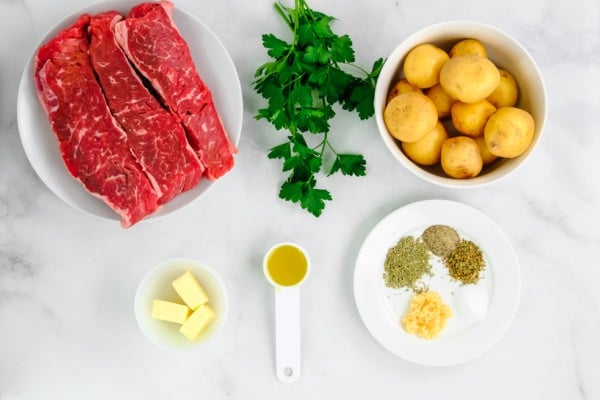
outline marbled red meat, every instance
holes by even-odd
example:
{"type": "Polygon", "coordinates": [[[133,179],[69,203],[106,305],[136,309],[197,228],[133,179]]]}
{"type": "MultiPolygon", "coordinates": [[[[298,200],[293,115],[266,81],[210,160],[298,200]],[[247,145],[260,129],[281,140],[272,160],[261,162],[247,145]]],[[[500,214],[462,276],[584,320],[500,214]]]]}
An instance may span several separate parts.
{"type": "Polygon", "coordinates": [[[177,118],[164,108],[143,84],[121,49],[116,42],[112,27],[123,18],[118,12],[112,11],[92,16],[90,24],[90,55],[91,61],[108,103],[114,117],[127,133],[129,146],[133,155],[146,173],[159,197],[159,204],[164,204],[181,192],[196,187],[202,175],[203,168],[186,138],[185,133],[177,118]]]}
{"type": "Polygon", "coordinates": [[[144,3],[132,8],[126,19],[115,25],[115,35],[118,42],[136,68],[150,83],[171,111],[179,117],[185,129],[189,141],[206,169],[205,174],[210,179],[218,178],[231,169],[234,163],[235,146],[229,141],[227,134],[213,102],[212,94],[199,75],[192,59],[189,47],[175,26],[171,18],[172,3],[164,0],[158,3],[144,3]]]}
{"type": "Polygon", "coordinates": [[[158,197],[144,172],[131,153],[126,134],[112,116],[101,89],[95,77],[88,55],[87,27],[91,18],[85,13],[71,26],[64,30],[40,48],[36,56],[34,73],[40,101],[48,116],[52,128],[58,138],[61,154],[69,172],[93,195],[101,199],[119,215],[123,226],[130,226],[156,210],[158,206],[158,197]]]}

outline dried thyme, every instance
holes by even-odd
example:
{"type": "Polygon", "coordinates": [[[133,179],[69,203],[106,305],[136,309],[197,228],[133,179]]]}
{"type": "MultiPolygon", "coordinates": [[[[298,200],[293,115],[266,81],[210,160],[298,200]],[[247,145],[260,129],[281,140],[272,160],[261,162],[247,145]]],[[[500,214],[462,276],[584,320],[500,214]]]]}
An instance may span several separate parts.
{"type": "Polygon", "coordinates": [[[486,265],[481,250],[474,242],[466,240],[461,240],[456,246],[454,250],[445,258],[444,263],[448,270],[451,277],[462,282],[464,284],[474,284],[478,282],[480,278],[480,274],[484,269],[486,265]]]}
{"type": "Polygon", "coordinates": [[[429,254],[425,245],[420,239],[416,239],[412,236],[405,236],[400,239],[396,245],[388,250],[385,261],[383,278],[387,287],[396,288],[403,288],[410,289],[416,292],[425,290],[419,280],[426,274],[431,275],[431,266],[429,262],[429,254]]]}
{"type": "Polygon", "coordinates": [[[460,241],[460,237],[457,231],[451,227],[446,225],[431,225],[423,232],[422,237],[424,243],[429,251],[430,251],[435,255],[444,258],[449,255],[460,241]]]}

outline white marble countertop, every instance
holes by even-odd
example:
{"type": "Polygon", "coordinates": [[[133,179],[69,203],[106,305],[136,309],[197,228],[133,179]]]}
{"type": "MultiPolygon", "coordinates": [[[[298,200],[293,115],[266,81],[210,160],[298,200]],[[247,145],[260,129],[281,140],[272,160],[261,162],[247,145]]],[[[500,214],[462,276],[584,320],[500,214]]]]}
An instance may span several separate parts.
{"type": "Polygon", "coordinates": [[[242,83],[245,107],[243,131],[235,169],[193,204],[171,216],[125,230],[114,223],[91,217],[66,205],[45,187],[30,165],[19,140],[16,112],[17,87],[26,60],[46,31],[62,17],[85,5],[87,1],[0,0],[0,315],[0,399],[156,399],[189,398],[280,399],[389,397],[435,399],[600,399],[600,249],[600,174],[596,163],[600,149],[600,95],[600,4],[595,0],[520,0],[465,2],[376,0],[365,2],[311,0],[310,6],[337,17],[335,31],[351,35],[360,65],[388,54],[403,37],[428,24],[451,19],[470,19],[492,24],[514,35],[534,56],[543,74],[548,96],[548,117],[542,142],[525,165],[506,179],[485,188],[456,191],[439,188],[418,179],[399,166],[379,139],[374,119],[357,123],[356,116],[340,112],[335,121],[333,139],[349,150],[362,152],[368,160],[368,175],[363,178],[333,177],[322,181],[335,197],[319,219],[276,197],[282,176],[279,163],[266,159],[266,150],[281,140],[271,126],[252,118],[261,101],[249,85],[256,67],[267,58],[259,37],[266,32],[282,33],[284,29],[268,0],[254,2],[177,0],[176,4],[202,19],[220,36],[236,64],[242,83]],[[456,200],[479,209],[495,220],[508,235],[518,254],[522,276],[522,294],[513,325],[493,348],[471,362],[452,367],[432,368],[411,364],[389,353],[371,337],[360,318],[354,301],[352,282],[354,263],[361,243],[377,221],[396,208],[418,200],[435,198],[456,200]],[[168,258],[183,256],[197,258],[217,269],[229,289],[231,307],[228,322],[209,348],[197,353],[172,352],[155,347],[139,332],[132,310],[137,283],[148,269],[168,258]],[[297,241],[309,251],[314,268],[302,291],[303,374],[295,384],[280,384],[274,373],[273,328],[273,292],[261,273],[261,258],[270,245],[283,240],[297,241]]]}

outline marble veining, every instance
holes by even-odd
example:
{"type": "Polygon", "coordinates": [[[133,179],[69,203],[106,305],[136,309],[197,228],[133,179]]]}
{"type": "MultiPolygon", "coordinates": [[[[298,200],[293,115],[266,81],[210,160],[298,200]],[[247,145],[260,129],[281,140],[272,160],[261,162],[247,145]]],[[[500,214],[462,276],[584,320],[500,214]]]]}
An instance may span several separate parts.
{"type": "Polygon", "coordinates": [[[364,153],[369,171],[365,178],[319,177],[319,182],[335,197],[318,220],[276,197],[283,178],[280,161],[266,158],[267,149],[281,142],[284,133],[253,117],[264,102],[252,89],[254,70],[268,59],[259,35],[270,32],[290,37],[268,0],[252,2],[175,0],[176,4],[201,19],[220,37],[236,65],[242,85],[244,105],[243,131],[234,170],[197,201],[175,214],[124,230],[114,223],[92,217],[68,206],[45,187],[29,164],[19,138],[16,103],[19,82],[25,64],[40,38],[64,16],[87,5],[89,1],[0,0],[0,179],[0,400],[143,398],[270,399],[405,397],[416,399],[600,399],[600,290],[600,239],[599,98],[600,76],[600,4],[595,0],[518,0],[466,2],[377,0],[362,2],[311,0],[310,5],[338,18],[333,29],[352,37],[358,64],[365,65],[390,52],[400,40],[421,27],[448,20],[471,19],[495,25],[517,38],[531,52],[543,75],[548,97],[548,116],[542,140],[526,164],[502,181],[481,189],[456,191],[434,187],[404,171],[382,145],[374,120],[358,122],[353,115],[339,109],[330,139],[344,150],[364,153]],[[411,364],[390,354],[372,338],[359,317],[353,297],[353,269],[360,245],[377,222],[390,212],[410,202],[433,198],[461,201],[486,213],[503,229],[518,255],[522,279],[520,304],[511,327],[493,348],[469,363],[447,368],[429,368],[411,364]],[[196,257],[217,269],[229,290],[231,311],[221,335],[199,352],[184,353],[161,350],[145,339],[136,325],[132,307],[137,284],[149,268],[172,257],[196,257]],[[273,290],[261,274],[262,256],[274,242],[296,241],[308,250],[314,267],[302,291],[302,375],[295,384],[280,384],[274,373],[273,290]]]}
{"type": "Polygon", "coordinates": [[[11,274],[16,275],[20,278],[30,278],[35,276],[34,266],[29,262],[20,254],[12,252],[6,250],[2,250],[0,253],[0,275],[7,275],[11,274]]]}

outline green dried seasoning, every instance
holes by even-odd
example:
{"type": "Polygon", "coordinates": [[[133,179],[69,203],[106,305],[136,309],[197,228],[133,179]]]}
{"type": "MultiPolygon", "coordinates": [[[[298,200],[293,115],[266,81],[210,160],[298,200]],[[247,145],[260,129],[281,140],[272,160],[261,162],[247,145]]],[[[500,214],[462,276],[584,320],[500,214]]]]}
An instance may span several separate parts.
{"type": "Polygon", "coordinates": [[[443,258],[447,257],[455,248],[461,239],[457,231],[451,227],[446,225],[433,225],[426,228],[422,235],[422,238],[428,250],[432,252],[433,254],[443,258]]]}
{"type": "Polygon", "coordinates": [[[476,284],[480,279],[480,273],[484,270],[486,265],[481,250],[474,242],[467,240],[461,240],[450,254],[444,260],[445,265],[448,269],[450,276],[455,279],[460,281],[464,284],[476,284]]]}
{"type": "Polygon", "coordinates": [[[400,239],[396,245],[388,250],[385,261],[383,278],[387,287],[396,288],[403,288],[410,289],[416,292],[423,291],[424,287],[420,280],[425,274],[432,275],[429,260],[429,254],[425,245],[420,239],[416,239],[412,236],[405,236],[400,239]]]}

